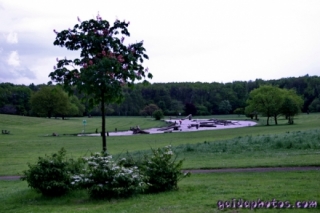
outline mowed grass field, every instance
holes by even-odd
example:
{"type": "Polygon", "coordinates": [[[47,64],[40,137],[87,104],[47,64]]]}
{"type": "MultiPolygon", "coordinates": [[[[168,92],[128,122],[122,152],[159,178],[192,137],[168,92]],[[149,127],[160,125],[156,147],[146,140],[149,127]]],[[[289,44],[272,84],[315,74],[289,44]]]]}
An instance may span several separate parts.
{"type": "MultiPolygon", "coordinates": [[[[42,197],[27,187],[27,182],[0,180],[0,208],[1,212],[170,212],[219,212],[217,205],[217,200],[245,199],[249,200],[264,199],[288,200],[293,203],[298,200],[315,200],[320,202],[320,171],[300,171],[302,172],[226,173],[194,174],[179,183],[179,190],[155,195],[140,195],[126,200],[100,201],[93,201],[88,198],[85,192],[76,192],[61,198],[50,199],[42,197]]],[[[124,155],[128,151],[134,156],[138,157],[152,148],[162,147],[168,145],[172,145],[179,158],[185,159],[183,169],[202,168],[219,168],[309,166],[320,166],[320,114],[303,114],[296,117],[294,125],[287,125],[284,119],[279,118],[279,125],[265,126],[265,118],[260,119],[259,124],[255,126],[231,129],[167,134],[142,135],[107,137],[108,152],[114,156],[124,155]]],[[[25,117],[21,116],[0,115],[0,130],[10,130],[10,135],[0,134],[0,176],[9,175],[20,175],[27,167],[27,163],[35,163],[38,157],[57,152],[62,147],[66,148],[68,156],[75,158],[87,156],[92,152],[101,151],[102,147],[101,137],[76,137],[71,134],[81,133],[83,129],[82,120],[87,120],[86,132],[94,133],[96,129],[100,132],[101,117],[83,118],[71,118],[67,120],[25,117]],[[51,136],[53,132],[58,133],[58,137],[51,136]]],[[[107,130],[112,132],[116,128],[120,131],[124,131],[133,126],[139,125],[143,129],[166,126],[165,122],[143,117],[107,117],[107,130]]],[[[211,116],[205,118],[232,119],[246,119],[246,117],[230,116],[211,116]]],[[[306,210],[290,209],[286,211],[292,212],[320,212],[319,208],[306,210]]],[[[282,212],[286,210],[267,210],[259,209],[258,212],[282,212]]],[[[242,209],[238,212],[248,212],[252,211],[242,209]]],[[[225,212],[234,212],[231,208],[225,212]]]]}
{"type": "MultiPolygon", "coordinates": [[[[176,151],[179,158],[185,159],[183,168],[187,169],[196,168],[209,168],[252,167],[320,165],[319,144],[319,138],[320,114],[310,114],[297,117],[294,125],[287,125],[285,120],[280,118],[279,125],[266,126],[262,125],[240,128],[206,131],[179,133],[107,137],[107,146],[109,154],[116,155],[128,152],[135,153],[169,145],[180,148],[176,151]],[[292,142],[295,146],[301,143],[310,144],[303,147],[294,146],[290,147],[276,145],[270,146],[278,140],[283,143],[293,139],[300,139],[292,142]]],[[[39,156],[55,153],[63,147],[67,150],[67,154],[73,158],[83,157],[102,150],[102,144],[101,137],[76,137],[71,134],[81,133],[83,129],[82,121],[87,120],[86,133],[94,133],[96,129],[101,130],[101,117],[83,118],[71,118],[67,120],[26,117],[22,116],[0,115],[0,129],[11,131],[8,135],[0,134],[0,175],[18,175],[27,168],[27,162],[34,163],[39,156]],[[59,137],[53,137],[51,133],[58,133],[59,137]]],[[[113,132],[116,127],[119,131],[127,131],[130,127],[139,125],[143,129],[165,126],[165,122],[143,117],[107,117],[107,130],[113,132]]],[[[240,118],[236,116],[211,116],[206,118],[230,119],[234,120],[240,118]]],[[[261,124],[265,119],[260,119],[261,124]]]]}

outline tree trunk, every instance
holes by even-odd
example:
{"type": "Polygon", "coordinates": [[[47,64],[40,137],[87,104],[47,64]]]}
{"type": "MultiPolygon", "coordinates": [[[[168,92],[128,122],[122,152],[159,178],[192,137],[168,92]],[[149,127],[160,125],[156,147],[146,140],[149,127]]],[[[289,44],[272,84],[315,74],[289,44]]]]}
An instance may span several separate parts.
{"type": "Polygon", "coordinates": [[[106,135],[105,122],[105,107],[104,92],[102,92],[101,105],[102,121],[102,129],[101,133],[102,139],[102,148],[103,152],[107,151],[106,135]]]}
{"type": "Polygon", "coordinates": [[[291,126],[294,122],[293,119],[293,115],[292,117],[290,116],[289,116],[288,122],[291,126]]]}
{"type": "Polygon", "coordinates": [[[269,126],[269,116],[267,116],[267,126],[269,126]]]}
{"type": "Polygon", "coordinates": [[[276,126],[278,124],[277,121],[277,116],[275,114],[274,119],[276,126]]]}

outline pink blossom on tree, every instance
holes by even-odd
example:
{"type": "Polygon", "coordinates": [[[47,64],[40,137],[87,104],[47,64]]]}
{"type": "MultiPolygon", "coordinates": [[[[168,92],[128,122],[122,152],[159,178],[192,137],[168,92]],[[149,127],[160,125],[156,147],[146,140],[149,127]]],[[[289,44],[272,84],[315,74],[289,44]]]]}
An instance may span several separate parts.
{"type": "Polygon", "coordinates": [[[100,104],[102,113],[102,130],[101,134],[103,151],[107,149],[106,143],[105,118],[105,104],[120,102],[124,97],[122,90],[123,86],[133,87],[136,80],[142,80],[148,84],[147,78],[152,78],[152,74],[148,73],[148,68],[144,70],[143,63],[144,59],[148,59],[143,46],[143,41],[126,46],[123,42],[126,36],[131,36],[127,28],[130,22],[126,23],[125,21],[121,22],[117,19],[112,25],[107,21],[102,19],[98,13],[96,20],[92,19],[82,22],[78,16],[80,24],[76,24],[73,28],[59,32],[54,31],[57,35],[53,45],[64,47],[71,51],[80,50],[80,57],[72,60],[65,58],[60,60],[57,58],[57,66],[50,74],[51,79],[62,84],[67,91],[72,92],[72,87],[77,87],[78,92],[93,96],[90,102],[91,106],[100,104]]]}

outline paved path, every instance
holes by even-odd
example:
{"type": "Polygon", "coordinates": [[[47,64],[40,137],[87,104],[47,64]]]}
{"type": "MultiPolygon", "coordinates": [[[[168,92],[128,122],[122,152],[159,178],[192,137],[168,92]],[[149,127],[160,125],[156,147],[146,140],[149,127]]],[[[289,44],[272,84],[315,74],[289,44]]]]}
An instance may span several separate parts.
{"type": "MultiPolygon", "coordinates": [[[[306,167],[279,167],[259,168],[238,168],[218,169],[199,169],[187,170],[183,170],[183,172],[188,172],[196,174],[203,173],[211,173],[234,172],[263,172],[282,171],[306,171],[315,170],[320,171],[320,166],[310,166],[306,167]]],[[[0,180],[20,180],[18,179],[22,176],[0,176],[0,180]]]]}
{"type": "Polygon", "coordinates": [[[187,170],[183,170],[184,172],[199,173],[213,173],[232,172],[263,172],[282,171],[303,171],[316,170],[320,171],[320,166],[310,166],[306,167],[266,167],[260,168],[262,167],[256,168],[235,168],[217,169],[201,169],[187,170]]]}

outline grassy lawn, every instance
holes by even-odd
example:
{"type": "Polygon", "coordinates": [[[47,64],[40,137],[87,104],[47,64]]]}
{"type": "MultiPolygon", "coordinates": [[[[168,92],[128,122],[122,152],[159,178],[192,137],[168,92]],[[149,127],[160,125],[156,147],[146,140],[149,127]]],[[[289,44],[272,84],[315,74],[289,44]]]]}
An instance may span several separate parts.
{"type": "MultiPolygon", "coordinates": [[[[0,181],[0,209],[4,212],[10,213],[29,212],[46,212],[50,213],[57,212],[120,212],[160,212],[221,212],[218,208],[217,204],[218,200],[227,201],[234,199],[243,199],[249,201],[256,201],[260,199],[263,201],[270,201],[275,198],[278,201],[289,201],[292,205],[297,201],[320,201],[319,184],[320,175],[319,171],[305,171],[303,172],[260,172],[228,173],[194,174],[190,177],[182,180],[179,184],[179,190],[157,194],[139,195],[128,199],[105,201],[95,201],[88,198],[87,194],[83,191],[77,191],[60,198],[46,198],[27,188],[26,182],[16,181],[0,181]]],[[[316,209],[257,209],[256,211],[261,213],[272,212],[320,212],[319,203],[316,209]]],[[[242,209],[238,212],[253,212],[249,209],[242,209]]],[[[222,212],[237,212],[233,209],[227,209],[222,212]]]]}
{"type": "MultiPolygon", "coordinates": [[[[29,189],[26,182],[16,181],[0,181],[0,206],[1,212],[220,212],[217,207],[217,200],[245,199],[250,200],[270,200],[274,198],[278,200],[287,200],[293,203],[298,200],[314,200],[320,202],[319,171],[302,171],[304,172],[226,173],[202,174],[194,174],[179,183],[179,191],[150,195],[140,195],[129,199],[106,201],[96,201],[90,200],[84,191],[73,192],[66,196],[59,198],[46,198],[29,189]]],[[[165,134],[125,136],[107,137],[108,152],[114,156],[124,155],[128,151],[136,157],[148,151],[152,148],[162,147],[171,144],[180,159],[185,158],[183,168],[221,168],[295,166],[320,165],[320,114],[304,114],[297,117],[294,125],[286,125],[286,120],[279,118],[279,125],[264,126],[265,118],[260,118],[259,125],[249,127],[220,130],[165,134]]],[[[67,120],[4,115],[0,114],[0,130],[10,130],[10,135],[0,134],[0,175],[17,175],[27,168],[27,162],[34,163],[38,157],[47,154],[55,153],[62,147],[66,148],[68,156],[75,158],[82,157],[101,150],[102,144],[100,137],[76,137],[71,134],[81,133],[83,129],[82,120],[87,120],[86,133],[100,131],[101,117],[83,118],[71,118],[67,120]],[[53,132],[58,133],[58,137],[51,136],[53,132]]],[[[112,132],[116,128],[120,131],[124,131],[133,126],[139,125],[143,129],[166,126],[164,122],[142,117],[107,117],[107,130],[112,132]]],[[[258,209],[259,212],[320,212],[320,207],[316,209],[302,210],[297,209],[279,210],[258,209]]],[[[226,116],[211,116],[207,118],[230,119],[234,120],[247,118],[228,115],[226,116]]],[[[238,212],[253,212],[250,210],[241,210],[238,212]]],[[[223,212],[234,212],[231,208],[223,212]]]]}
{"type": "MultiPolygon", "coordinates": [[[[180,133],[107,137],[108,152],[113,155],[129,152],[133,152],[171,145],[175,147],[184,144],[202,144],[207,143],[214,144],[218,142],[235,148],[228,151],[209,151],[205,148],[199,151],[186,150],[178,152],[179,157],[185,159],[184,168],[210,168],[233,167],[276,166],[313,165],[320,165],[319,147],[299,148],[293,147],[289,149],[281,147],[273,147],[265,146],[275,140],[271,137],[279,136],[283,138],[284,142],[290,137],[301,137],[307,144],[309,139],[305,136],[310,131],[319,130],[320,114],[310,114],[297,117],[294,125],[286,125],[286,120],[279,118],[279,125],[266,126],[262,125],[240,128],[220,130],[180,133]],[[253,147],[263,147],[258,150],[247,148],[245,152],[243,147],[250,139],[253,147]],[[239,139],[243,140],[236,144],[239,139]]],[[[86,132],[94,132],[100,125],[100,117],[88,118],[73,118],[66,120],[49,119],[18,116],[0,115],[0,129],[10,130],[10,135],[0,135],[0,175],[17,175],[27,168],[27,162],[33,163],[40,156],[57,152],[63,146],[66,150],[70,157],[78,158],[101,150],[102,144],[100,137],[80,137],[70,136],[70,134],[80,133],[83,129],[82,120],[87,119],[86,132]],[[59,133],[59,137],[51,136],[53,132],[59,133]]],[[[108,131],[113,131],[116,127],[119,131],[127,130],[132,126],[138,125],[143,129],[154,127],[160,127],[167,124],[160,121],[155,121],[150,118],[138,117],[107,117],[107,125],[108,131]]],[[[213,116],[220,119],[235,119],[239,118],[236,114],[234,117],[228,116],[213,116]]],[[[314,143],[318,143],[320,137],[318,132],[313,132],[314,143]]]]}

